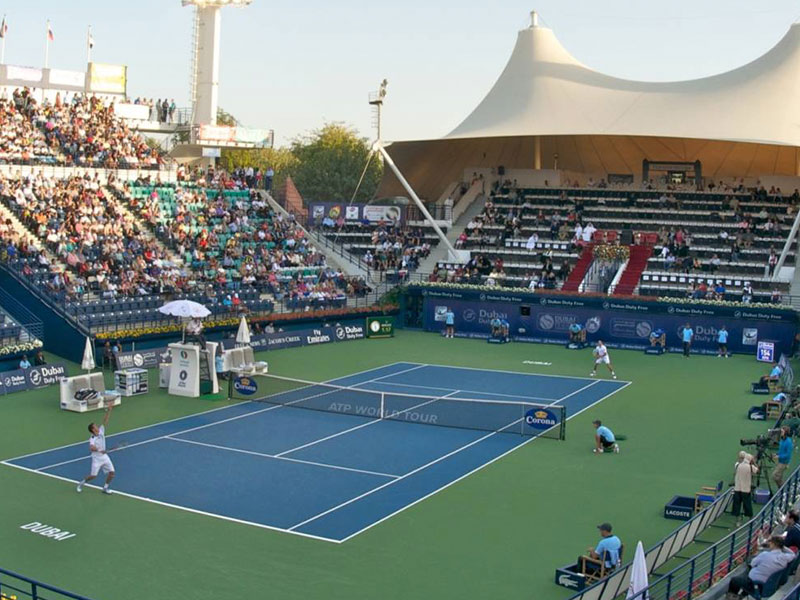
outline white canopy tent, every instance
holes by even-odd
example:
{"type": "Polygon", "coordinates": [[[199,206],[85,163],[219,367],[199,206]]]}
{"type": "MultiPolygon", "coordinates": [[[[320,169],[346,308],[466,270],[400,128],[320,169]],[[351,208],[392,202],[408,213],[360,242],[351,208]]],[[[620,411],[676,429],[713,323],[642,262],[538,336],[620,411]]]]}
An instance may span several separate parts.
{"type": "MultiPolygon", "coordinates": [[[[782,40],[763,56],[733,71],[695,80],[675,82],[646,82],[626,80],[599,73],[580,63],[560,43],[551,29],[539,26],[534,12],[531,27],[519,32],[514,52],[494,86],[472,113],[448,135],[438,140],[396,142],[386,149],[421,196],[435,200],[447,184],[460,179],[465,169],[503,166],[509,169],[554,169],[591,174],[641,174],[642,160],[686,162],[702,161],[704,175],[715,178],[772,175],[800,175],[800,24],[793,24],[782,40]]],[[[386,173],[380,194],[389,196],[401,192],[391,173],[386,173]]]]}

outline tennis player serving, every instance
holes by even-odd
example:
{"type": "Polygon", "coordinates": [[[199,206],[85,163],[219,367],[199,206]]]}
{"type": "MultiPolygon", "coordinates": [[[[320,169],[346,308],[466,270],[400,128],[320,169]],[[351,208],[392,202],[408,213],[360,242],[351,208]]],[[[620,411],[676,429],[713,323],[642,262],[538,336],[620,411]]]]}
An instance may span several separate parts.
{"type": "Polygon", "coordinates": [[[590,374],[593,378],[596,374],[597,366],[602,363],[606,365],[611,374],[613,379],[617,378],[615,373],[606,347],[601,340],[597,340],[593,353],[595,360],[593,369],[590,374]]]}
{"type": "Polygon", "coordinates": [[[89,447],[91,454],[91,472],[77,485],[77,492],[81,492],[84,484],[96,478],[101,469],[107,474],[102,491],[105,495],[113,492],[108,488],[115,475],[114,466],[107,454],[106,447],[105,428],[108,424],[113,406],[109,406],[106,410],[103,424],[99,426],[93,422],[89,424],[88,429],[91,434],[89,441],[89,447]]]}

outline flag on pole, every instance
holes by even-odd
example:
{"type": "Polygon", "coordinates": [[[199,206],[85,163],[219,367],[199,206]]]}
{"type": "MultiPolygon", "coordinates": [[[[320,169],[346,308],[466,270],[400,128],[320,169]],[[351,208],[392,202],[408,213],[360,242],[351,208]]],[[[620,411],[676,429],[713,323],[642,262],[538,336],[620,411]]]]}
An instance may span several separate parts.
{"type": "Polygon", "coordinates": [[[6,17],[4,16],[2,21],[2,25],[0,25],[0,38],[5,38],[8,30],[8,26],[7,24],[6,17]]]}
{"type": "Polygon", "coordinates": [[[47,37],[49,41],[54,41],[54,34],[49,21],[47,23],[47,37]]]}
{"type": "Polygon", "coordinates": [[[644,551],[641,540],[639,541],[636,548],[634,559],[631,571],[631,578],[626,597],[626,599],[636,598],[636,600],[649,600],[649,592],[641,593],[648,588],[648,573],[644,551]]]}

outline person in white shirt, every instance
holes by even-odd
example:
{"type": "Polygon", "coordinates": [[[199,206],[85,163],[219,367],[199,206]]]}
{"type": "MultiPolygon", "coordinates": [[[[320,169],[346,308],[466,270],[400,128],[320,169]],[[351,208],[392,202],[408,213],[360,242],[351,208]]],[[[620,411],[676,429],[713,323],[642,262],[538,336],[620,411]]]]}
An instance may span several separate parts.
{"type": "Polygon", "coordinates": [[[106,479],[102,491],[103,493],[108,494],[112,493],[109,487],[115,475],[114,465],[108,456],[106,447],[105,428],[108,424],[112,408],[110,405],[106,410],[103,424],[99,426],[94,423],[89,424],[88,429],[91,434],[89,441],[89,446],[91,454],[91,467],[90,474],[85,477],[77,486],[77,492],[82,492],[82,488],[84,484],[96,478],[101,470],[106,473],[106,479]]]}
{"type": "Polygon", "coordinates": [[[601,340],[597,340],[595,349],[593,350],[593,354],[595,361],[593,369],[589,376],[595,377],[596,373],[597,365],[601,364],[605,364],[611,374],[613,379],[617,378],[614,370],[606,347],[601,340]]]}

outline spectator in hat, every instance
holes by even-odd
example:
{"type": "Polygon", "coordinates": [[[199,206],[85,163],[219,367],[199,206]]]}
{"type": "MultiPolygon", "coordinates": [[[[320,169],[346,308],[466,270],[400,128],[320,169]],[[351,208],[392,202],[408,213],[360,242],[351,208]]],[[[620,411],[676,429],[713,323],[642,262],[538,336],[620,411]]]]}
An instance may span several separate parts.
{"type": "MultiPolygon", "coordinates": [[[[622,544],[620,540],[617,536],[612,534],[612,524],[605,522],[597,526],[602,538],[594,548],[588,547],[588,556],[596,560],[603,560],[605,564],[606,569],[613,569],[617,567],[619,563],[622,544]]],[[[600,569],[599,565],[586,562],[586,570],[595,571],[600,569]]]]}
{"type": "Polygon", "coordinates": [[[740,451],[735,465],[734,480],[734,495],[731,515],[737,518],[737,524],[741,523],[740,512],[743,508],[744,516],[750,518],[753,516],[752,505],[752,476],[757,473],[759,469],[753,462],[753,456],[744,451],[740,451]]]}

